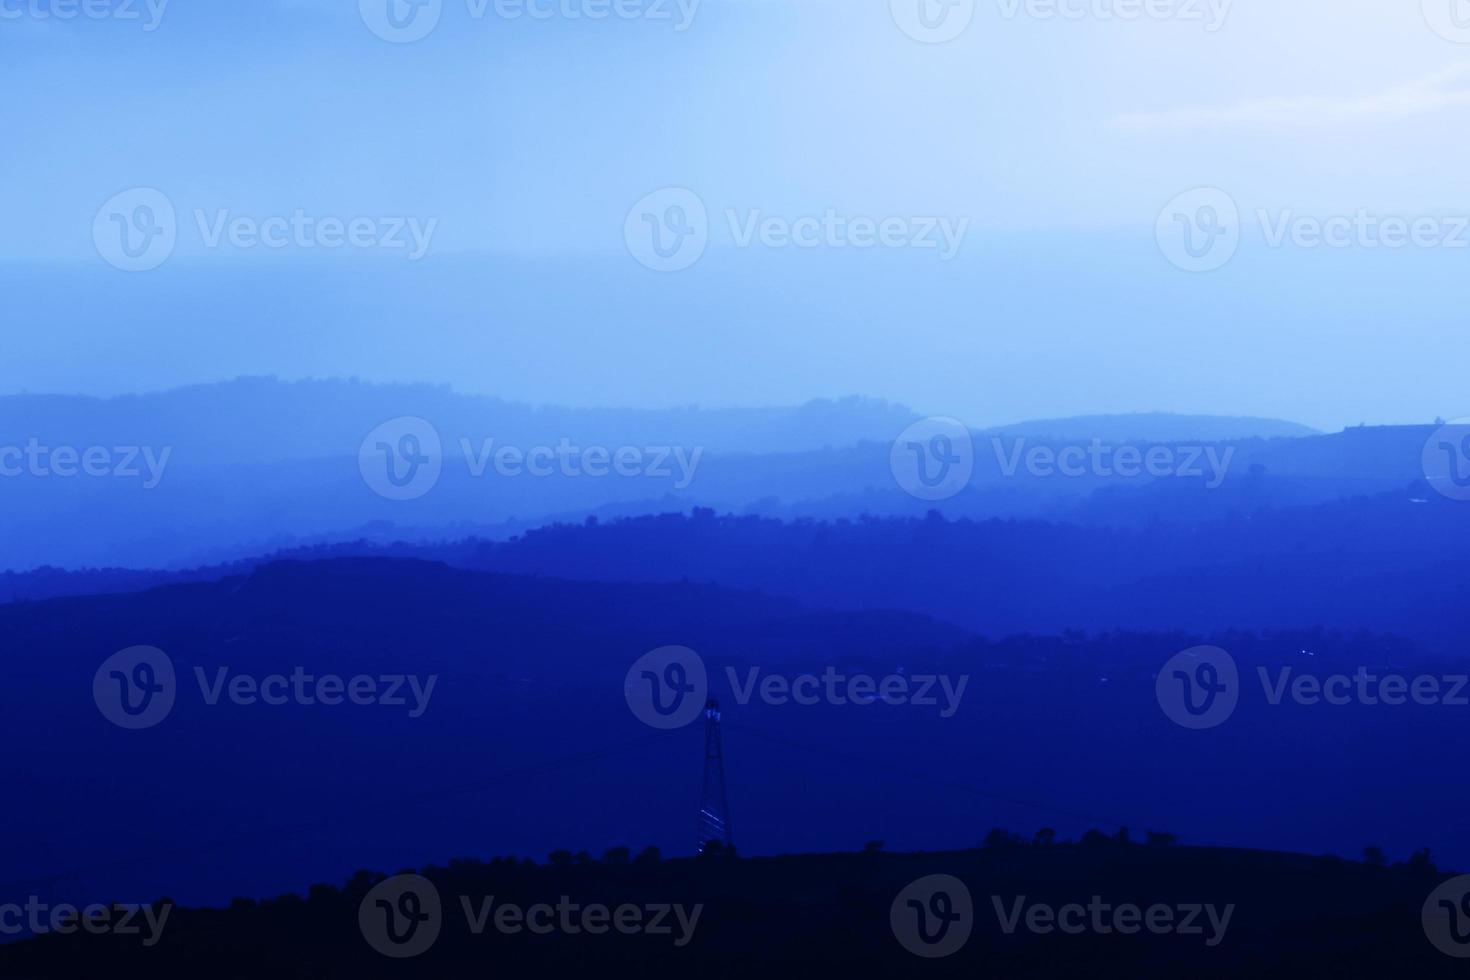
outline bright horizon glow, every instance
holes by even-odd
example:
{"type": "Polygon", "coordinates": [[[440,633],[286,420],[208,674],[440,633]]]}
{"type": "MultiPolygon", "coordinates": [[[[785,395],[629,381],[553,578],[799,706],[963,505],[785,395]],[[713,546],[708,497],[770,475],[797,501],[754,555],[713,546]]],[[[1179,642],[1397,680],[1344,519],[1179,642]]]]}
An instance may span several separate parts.
{"type": "Polygon", "coordinates": [[[115,394],[260,374],[435,382],[536,405],[773,405],[860,394],[983,421],[1147,411],[1279,417],[1324,429],[1470,415],[1461,368],[1470,352],[1462,309],[1466,248],[1270,248],[1260,226],[1291,219],[1455,220],[1470,213],[1470,171],[1458,166],[1470,140],[1470,48],[1435,33],[1418,3],[1239,0],[1217,7],[1222,23],[1039,17],[1008,0],[979,3],[970,28],[949,44],[919,44],[897,28],[887,2],[703,0],[684,32],[669,21],[475,18],[465,0],[446,0],[438,28],[419,43],[390,44],[372,35],[352,3],[271,0],[246,10],[170,3],[154,31],[112,21],[0,19],[0,79],[25,96],[0,106],[8,180],[0,192],[0,311],[7,341],[0,388],[115,394]],[[300,212],[312,219],[405,218],[436,222],[426,257],[208,247],[208,227],[239,216],[258,223],[300,212]],[[846,217],[967,220],[961,255],[949,263],[923,251],[736,247],[737,229],[760,217],[795,222],[832,210],[846,217]],[[692,188],[708,208],[712,231],[705,258],[684,273],[654,274],[630,259],[622,235],[633,202],[663,187],[692,188]],[[1244,242],[1228,266],[1204,275],[1184,273],[1161,258],[1153,227],[1166,203],[1194,187],[1224,188],[1239,207],[1244,242]],[[133,187],[159,188],[179,211],[179,244],[169,263],[152,273],[123,274],[99,261],[92,228],[103,202],[133,187]]]}

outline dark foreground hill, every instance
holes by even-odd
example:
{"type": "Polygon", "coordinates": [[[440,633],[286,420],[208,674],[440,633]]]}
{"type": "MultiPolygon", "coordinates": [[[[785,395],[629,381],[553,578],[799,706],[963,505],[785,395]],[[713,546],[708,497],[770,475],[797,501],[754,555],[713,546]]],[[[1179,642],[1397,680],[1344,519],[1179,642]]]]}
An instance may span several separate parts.
{"type": "Polygon", "coordinates": [[[1449,877],[1423,859],[1393,867],[1264,852],[1125,843],[1092,833],[1081,844],[1053,843],[1043,830],[1032,844],[994,833],[983,851],[893,854],[880,851],[751,859],[725,857],[672,860],[615,849],[599,861],[562,852],[544,866],[527,860],[462,861],[393,876],[361,871],[343,886],[324,885],[268,901],[237,900],[226,909],[169,908],[166,899],[136,918],[138,935],[53,935],[0,948],[0,975],[15,978],[216,978],[570,977],[860,977],[929,976],[1029,978],[1377,978],[1463,976],[1464,962],[1440,950],[1470,950],[1456,941],[1459,911],[1428,900],[1449,877]]]}
{"type": "Polygon", "coordinates": [[[728,587],[686,583],[624,584],[496,574],[407,559],[273,563],[220,581],[173,585],[139,593],[0,605],[0,648],[7,652],[7,684],[0,687],[0,735],[17,750],[0,755],[0,781],[13,801],[0,816],[0,901],[173,898],[195,906],[346,877],[356,866],[415,867],[463,854],[656,845],[671,855],[690,851],[698,806],[703,744],[700,724],[656,730],[629,708],[626,677],[645,653],[674,644],[696,652],[723,707],[729,791],[742,851],[751,855],[855,848],[876,837],[903,851],[970,847],[992,826],[1050,826],[1073,838],[1090,827],[1167,827],[1192,842],[1353,856],[1374,842],[1398,860],[1425,846],[1450,865],[1470,864],[1454,815],[1470,805],[1470,794],[1444,748],[1462,743],[1469,666],[1429,659],[1410,643],[1320,629],[1286,633],[1152,632],[982,638],[938,619],[880,607],[837,611],[728,587]],[[1173,722],[1156,686],[1172,657],[1204,641],[1220,644],[1240,668],[1239,705],[1206,731],[1173,722]],[[1272,695],[1282,671],[1314,683],[1363,671],[1432,680],[1440,696],[1430,703],[1272,695]],[[119,683],[135,707],[163,676],[111,658],[138,646],[156,647],[175,675],[173,703],[146,725],[120,712],[119,683]],[[898,685],[894,700],[851,697],[857,683],[898,685]],[[338,687],[291,693],[296,674],[338,687]],[[362,704],[341,694],[360,677],[370,696],[362,704]]]}

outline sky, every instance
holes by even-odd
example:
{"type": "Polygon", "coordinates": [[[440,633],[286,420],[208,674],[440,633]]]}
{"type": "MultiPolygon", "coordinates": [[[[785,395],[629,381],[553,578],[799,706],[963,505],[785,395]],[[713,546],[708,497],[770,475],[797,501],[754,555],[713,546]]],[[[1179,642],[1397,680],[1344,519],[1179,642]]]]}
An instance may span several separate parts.
{"type": "Polygon", "coordinates": [[[861,393],[984,424],[1081,413],[1154,410],[1280,416],[1324,428],[1470,415],[1465,292],[1470,246],[1470,4],[1462,0],[953,0],[721,0],[439,0],[409,21],[407,0],[258,0],[250,5],[113,0],[67,20],[65,0],[0,1],[0,193],[0,390],[116,394],[259,373],[436,382],[531,403],[629,406],[779,404],[861,393]],[[131,259],[116,248],[141,204],[173,212],[165,255],[131,259]],[[339,244],[356,220],[361,244],[339,244]]]}

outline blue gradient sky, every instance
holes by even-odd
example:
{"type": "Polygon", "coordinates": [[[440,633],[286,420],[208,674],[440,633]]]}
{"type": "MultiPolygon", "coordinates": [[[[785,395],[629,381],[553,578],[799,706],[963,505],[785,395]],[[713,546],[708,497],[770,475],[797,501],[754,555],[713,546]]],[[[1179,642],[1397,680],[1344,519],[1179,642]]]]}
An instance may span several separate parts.
{"type": "Polygon", "coordinates": [[[969,30],[948,45],[921,44],[902,34],[883,0],[704,0],[686,32],[665,21],[471,18],[463,0],[447,0],[439,27],[420,43],[386,44],[365,27],[355,0],[267,0],[241,6],[173,0],[155,31],[117,20],[0,19],[0,173],[1,391],[124,392],[258,373],[439,381],[523,401],[580,405],[763,404],[861,392],[986,424],[1037,416],[1153,409],[1283,416],[1326,428],[1470,414],[1463,369],[1470,351],[1464,303],[1470,249],[1269,249],[1253,226],[1256,209],[1326,216],[1367,211],[1401,217],[1470,215],[1470,50],[1431,31],[1418,2],[1236,0],[1218,31],[1196,22],[1005,17],[1003,0],[982,1],[969,30]],[[187,233],[164,268],[130,276],[100,262],[90,234],[99,206],[121,189],[161,188],[191,225],[193,208],[244,215],[416,216],[439,221],[430,255],[416,264],[380,254],[208,249],[187,233]],[[736,248],[724,225],[725,208],[775,215],[963,216],[972,222],[961,256],[948,263],[927,252],[736,248]],[[1227,189],[1246,217],[1241,252],[1221,271],[1195,276],[1168,264],[1154,239],[1154,219],[1175,194],[1204,184],[1227,189]],[[634,201],[665,185],[695,189],[716,224],[706,256],[689,271],[663,276],[639,266],[624,249],[623,222],[634,201]]]}

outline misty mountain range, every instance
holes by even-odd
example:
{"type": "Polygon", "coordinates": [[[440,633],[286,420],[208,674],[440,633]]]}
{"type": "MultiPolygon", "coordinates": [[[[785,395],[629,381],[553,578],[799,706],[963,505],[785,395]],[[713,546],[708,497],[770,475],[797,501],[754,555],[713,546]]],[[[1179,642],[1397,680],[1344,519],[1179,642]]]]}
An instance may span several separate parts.
{"type": "MultiPolygon", "coordinates": [[[[46,564],[64,566],[176,567],[235,560],[282,548],[367,537],[434,539],[471,535],[502,539],[549,521],[628,516],[698,507],[787,519],[922,515],[931,505],[900,490],[889,464],[894,439],[918,417],[908,408],[870,400],[817,401],[792,409],[690,409],[654,411],[534,408],[428,386],[378,386],[349,381],[296,382],[247,380],[111,399],[32,395],[0,397],[0,447],[103,450],[112,474],[101,478],[31,474],[0,478],[0,567],[21,570],[46,564]],[[404,416],[428,421],[442,444],[443,472],[430,492],[410,500],[385,499],[365,483],[360,467],[374,428],[404,416]],[[638,475],[503,477],[487,467],[494,450],[560,446],[634,449],[648,465],[638,475]]],[[[938,506],[949,516],[1023,518],[1105,524],[1220,517],[1265,506],[1313,503],[1401,488],[1419,477],[1419,451],[1429,431],[1411,427],[1356,429],[1326,436],[1282,421],[1153,414],[1042,421],[974,433],[974,474],[967,489],[938,506]],[[1032,472],[1027,454],[1098,442],[1111,446],[1168,447],[1181,472],[1170,479],[1091,472],[1080,477],[1032,472]]]]}
{"type": "Polygon", "coordinates": [[[914,412],[858,399],[759,412],[531,410],[433,388],[252,381],[115,401],[15,402],[6,441],[24,443],[27,420],[56,445],[139,444],[126,433],[153,433],[173,454],[152,490],[117,479],[18,478],[0,481],[8,572],[0,573],[0,644],[16,652],[0,713],[21,730],[59,733],[0,768],[0,777],[30,804],[12,814],[0,895],[177,897],[210,904],[343,877],[366,864],[401,868],[484,847],[542,854],[556,847],[685,846],[700,749],[697,731],[654,734],[628,714],[623,676],[636,657],[671,643],[697,650],[726,709],[730,778],[744,842],[752,853],[819,851],[881,837],[908,849],[962,846],[993,825],[1165,826],[1199,842],[1351,854],[1370,840],[1402,855],[1427,845],[1450,862],[1470,863],[1450,827],[1405,818],[1405,813],[1451,812],[1468,801],[1422,745],[1454,743],[1455,710],[1375,711],[1244,702],[1209,750],[1160,711],[1154,688],[1167,659],[1202,642],[1225,646],[1244,672],[1373,669],[1466,675],[1468,509],[1428,488],[1419,465],[1428,427],[1379,427],[1320,434],[1277,421],[1156,416],[1098,417],[971,432],[974,474],[954,496],[932,502],[902,487],[893,459],[914,412]],[[396,501],[361,460],[365,434],[406,412],[502,441],[708,442],[686,487],[644,478],[476,476],[447,437],[442,474],[420,496],[396,501]],[[792,711],[749,695],[759,677],[828,669],[944,680],[944,710],[860,710],[828,704],[792,711]],[[126,767],[112,753],[120,733],[86,696],[105,657],[141,645],[165,651],[179,677],[178,702],[158,727],[128,733],[126,767]],[[236,703],[222,696],[232,678],[299,672],[413,680],[414,703],[397,710],[236,703]],[[1199,473],[1061,476],[1017,460],[1097,446],[1196,461],[1199,473]],[[107,835],[94,834],[96,795],[108,800],[107,835]],[[229,429],[255,432],[232,457],[229,429]],[[753,451],[775,429],[781,451],[753,451]],[[204,860],[222,846],[228,869],[204,860]]]}

